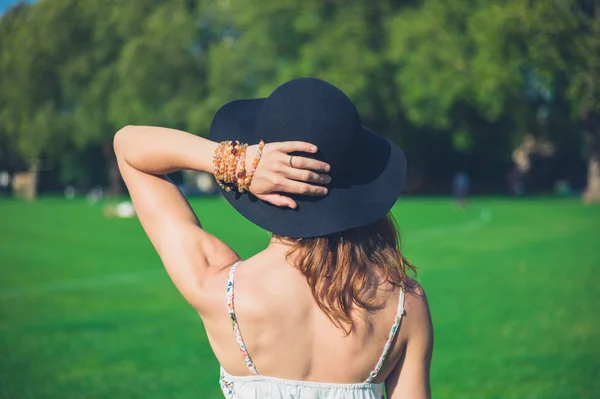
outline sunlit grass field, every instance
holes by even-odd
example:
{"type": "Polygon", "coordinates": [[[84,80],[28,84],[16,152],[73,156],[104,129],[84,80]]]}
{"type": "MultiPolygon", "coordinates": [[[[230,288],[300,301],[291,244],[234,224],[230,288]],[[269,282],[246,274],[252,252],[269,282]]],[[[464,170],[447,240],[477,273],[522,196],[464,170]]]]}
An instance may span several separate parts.
{"type": "MultiPolygon", "coordinates": [[[[449,199],[403,199],[393,210],[403,232],[403,245],[408,258],[418,266],[420,280],[428,294],[436,333],[432,376],[433,398],[479,399],[484,398],[599,398],[600,390],[600,206],[582,206],[577,199],[536,200],[475,199],[465,211],[454,208],[449,199]]],[[[0,200],[0,398],[221,398],[218,383],[218,364],[211,351],[199,317],[175,291],[137,220],[105,219],[100,205],[88,205],[84,200],[43,199],[33,204],[8,199],[0,200]]],[[[193,200],[193,205],[205,227],[231,245],[245,258],[264,248],[269,236],[234,212],[222,199],[193,200]]]]}

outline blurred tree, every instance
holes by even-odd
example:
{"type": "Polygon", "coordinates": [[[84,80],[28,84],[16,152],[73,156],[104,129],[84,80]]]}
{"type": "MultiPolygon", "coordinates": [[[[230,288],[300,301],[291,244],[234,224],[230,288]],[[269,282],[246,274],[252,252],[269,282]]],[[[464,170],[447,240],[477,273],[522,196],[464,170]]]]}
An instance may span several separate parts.
{"type": "Polygon", "coordinates": [[[562,50],[559,55],[557,64],[568,78],[567,98],[573,105],[574,113],[582,123],[587,143],[589,161],[587,187],[584,193],[584,200],[590,202],[600,202],[600,58],[600,4],[593,0],[579,0],[572,6],[567,18],[563,18],[561,36],[562,50]]]}
{"type": "Polygon", "coordinates": [[[197,120],[208,124],[212,115],[222,104],[235,98],[245,97],[268,96],[275,87],[293,78],[311,76],[327,80],[339,87],[351,97],[361,111],[365,123],[394,138],[399,136],[392,133],[402,119],[402,114],[397,106],[399,96],[391,82],[393,68],[390,61],[384,56],[387,44],[386,19],[411,1],[351,2],[300,2],[289,0],[274,2],[258,2],[246,0],[230,0],[211,4],[203,3],[199,10],[204,26],[210,26],[214,39],[208,47],[207,64],[208,73],[207,77],[208,93],[206,104],[208,111],[198,116],[197,120]]]}
{"type": "Polygon", "coordinates": [[[478,51],[474,70],[479,87],[479,101],[491,115],[497,115],[503,111],[500,101],[508,102],[523,88],[530,103],[537,102],[536,116],[538,120],[547,118],[548,113],[562,113],[562,118],[572,118],[571,126],[562,132],[567,135],[583,130],[587,145],[588,159],[588,173],[587,188],[583,195],[584,201],[600,201],[600,87],[597,82],[600,65],[600,16],[597,2],[590,0],[576,0],[536,2],[526,2],[511,0],[490,5],[481,9],[472,19],[472,31],[480,33],[477,43],[478,51]]]}
{"type": "Polygon", "coordinates": [[[73,46],[68,57],[61,66],[61,83],[69,105],[69,110],[73,123],[73,143],[82,150],[90,146],[100,146],[107,161],[108,171],[109,194],[114,195],[122,192],[122,185],[112,147],[112,137],[119,126],[110,118],[110,110],[114,94],[118,89],[117,63],[124,43],[139,31],[147,15],[148,8],[152,6],[151,0],[142,5],[138,0],[125,3],[93,0],[83,2],[75,0],[66,0],[62,3],[70,3],[76,17],[61,21],[70,28],[73,46]]]}
{"type": "Polygon", "coordinates": [[[0,154],[8,154],[7,145],[35,171],[41,159],[58,161],[64,181],[88,184],[100,174],[75,170],[85,157],[85,169],[105,169],[110,193],[118,193],[122,187],[112,148],[113,133],[125,124],[153,124],[170,126],[206,135],[216,109],[235,98],[266,96],[280,84],[295,77],[312,76],[328,80],[346,92],[359,108],[364,123],[404,146],[418,174],[444,188],[452,172],[469,164],[486,171],[483,178],[494,181],[496,191],[510,165],[512,149],[526,133],[550,137],[573,155],[578,143],[571,131],[585,127],[589,137],[590,173],[589,193],[596,192],[594,181],[600,182],[597,73],[598,67],[598,22],[593,0],[551,0],[543,3],[515,0],[447,2],[440,0],[388,0],[373,2],[319,2],[231,0],[212,1],[190,0],[87,0],[42,1],[15,7],[0,19],[0,154]],[[101,151],[107,162],[98,159],[101,151]]]}
{"type": "Polygon", "coordinates": [[[117,194],[123,189],[112,147],[112,138],[116,130],[127,124],[146,124],[165,125],[186,129],[189,109],[197,105],[200,91],[198,87],[201,80],[194,47],[196,27],[194,22],[195,12],[194,3],[184,0],[173,0],[169,2],[138,0],[119,2],[65,0],[71,2],[78,18],[62,22],[69,25],[77,43],[61,69],[62,86],[69,101],[75,132],[73,139],[82,149],[93,144],[102,147],[108,166],[109,194],[117,194]]]}
{"type": "Polygon", "coordinates": [[[31,175],[27,180],[31,186],[25,191],[30,200],[36,197],[37,177],[42,157],[55,157],[59,151],[62,141],[60,133],[68,132],[68,120],[62,112],[61,105],[59,81],[55,65],[60,64],[63,51],[62,44],[57,40],[59,34],[54,31],[58,9],[50,6],[48,2],[43,2],[34,7],[23,3],[9,10],[2,18],[0,26],[0,101],[0,133],[5,135],[5,142],[10,144],[17,157],[25,162],[31,175]]]}
{"type": "Polygon", "coordinates": [[[393,17],[390,27],[391,43],[389,53],[397,68],[395,79],[403,94],[402,101],[407,117],[416,124],[436,127],[453,132],[455,146],[465,145],[466,136],[478,133],[473,129],[474,115],[459,111],[467,106],[493,125],[507,118],[512,126],[513,143],[522,135],[532,132],[547,135],[552,126],[544,125],[549,113],[562,113],[559,119],[569,118],[569,108],[578,114],[577,120],[560,134],[572,135],[579,122],[586,126],[590,156],[586,199],[600,198],[600,130],[597,76],[599,64],[600,26],[594,12],[595,2],[585,0],[529,2],[519,0],[450,2],[431,0],[393,17]]]}
{"type": "Polygon", "coordinates": [[[199,95],[202,72],[195,48],[195,10],[190,8],[187,1],[179,0],[161,4],[152,9],[139,32],[125,42],[116,65],[116,76],[117,86],[113,94],[109,109],[109,116],[114,125],[121,126],[128,124],[161,124],[186,129],[188,124],[187,115],[190,109],[196,106],[201,99],[199,95]]]}

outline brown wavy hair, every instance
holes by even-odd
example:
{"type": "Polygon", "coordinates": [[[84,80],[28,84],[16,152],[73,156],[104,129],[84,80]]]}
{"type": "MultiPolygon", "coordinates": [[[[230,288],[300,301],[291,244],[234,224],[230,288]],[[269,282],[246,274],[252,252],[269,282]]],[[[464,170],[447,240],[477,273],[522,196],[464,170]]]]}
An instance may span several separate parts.
{"type": "Polygon", "coordinates": [[[377,301],[376,291],[378,286],[387,282],[397,287],[406,286],[407,269],[416,274],[416,269],[400,252],[400,238],[396,222],[392,214],[388,213],[385,217],[372,224],[321,237],[297,238],[282,237],[274,234],[274,238],[291,246],[286,255],[289,261],[303,273],[311,289],[313,297],[319,307],[337,327],[349,334],[355,325],[352,316],[352,308],[356,306],[372,311],[382,308],[385,304],[377,301]],[[294,257],[292,263],[290,257],[294,257]]]}

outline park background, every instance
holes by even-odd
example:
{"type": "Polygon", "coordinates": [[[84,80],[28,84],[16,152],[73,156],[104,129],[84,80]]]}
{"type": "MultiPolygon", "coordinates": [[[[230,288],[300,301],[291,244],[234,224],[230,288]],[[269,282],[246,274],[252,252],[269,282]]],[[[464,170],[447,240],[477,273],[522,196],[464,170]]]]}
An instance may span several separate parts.
{"type": "MultiPolygon", "coordinates": [[[[120,127],[131,124],[162,125],[206,136],[213,115],[222,104],[235,99],[267,96],[280,84],[295,77],[310,76],[326,79],[343,90],[355,103],[365,124],[400,145],[408,155],[409,173],[405,194],[393,210],[403,232],[403,246],[429,296],[437,338],[431,379],[435,398],[597,398],[600,391],[600,321],[598,316],[600,251],[600,105],[600,5],[595,0],[383,0],[379,1],[121,0],[42,0],[35,2],[0,2],[0,220],[0,398],[219,398],[218,368],[197,315],[177,296],[136,219],[109,218],[111,206],[127,199],[112,152],[112,137],[120,127]],[[459,172],[469,175],[473,197],[464,209],[451,204],[452,179],[459,172]]],[[[247,257],[265,246],[269,236],[236,214],[218,195],[191,198],[191,202],[206,227],[247,257]]],[[[186,188],[185,176],[174,176],[186,188]]]]}

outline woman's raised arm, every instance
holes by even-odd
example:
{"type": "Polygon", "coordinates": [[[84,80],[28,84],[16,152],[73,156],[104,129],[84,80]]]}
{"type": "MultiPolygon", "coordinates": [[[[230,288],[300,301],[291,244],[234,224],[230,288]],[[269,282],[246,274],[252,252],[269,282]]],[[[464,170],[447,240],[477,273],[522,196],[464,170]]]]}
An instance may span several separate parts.
{"type": "MultiPolygon", "coordinates": [[[[122,176],[127,186],[137,214],[144,229],[158,253],[174,283],[190,303],[196,306],[201,295],[202,285],[210,267],[222,268],[240,259],[235,252],[220,240],[203,230],[198,219],[179,190],[165,175],[185,168],[212,173],[213,154],[218,144],[210,140],[177,130],[159,127],[127,126],[117,132],[114,138],[114,149],[122,176]]],[[[289,152],[317,152],[316,148],[309,143],[297,142],[268,143],[263,150],[263,155],[249,188],[250,192],[263,200],[278,206],[296,207],[296,203],[290,198],[279,193],[300,193],[310,195],[325,195],[328,191],[321,185],[329,183],[329,177],[323,173],[329,170],[329,166],[323,162],[303,157],[294,157],[294,165],[288,165],[289,152]]],[[[251,163],[258,148],[254,144],[247,149],[247,164],[251,163]]]]}

